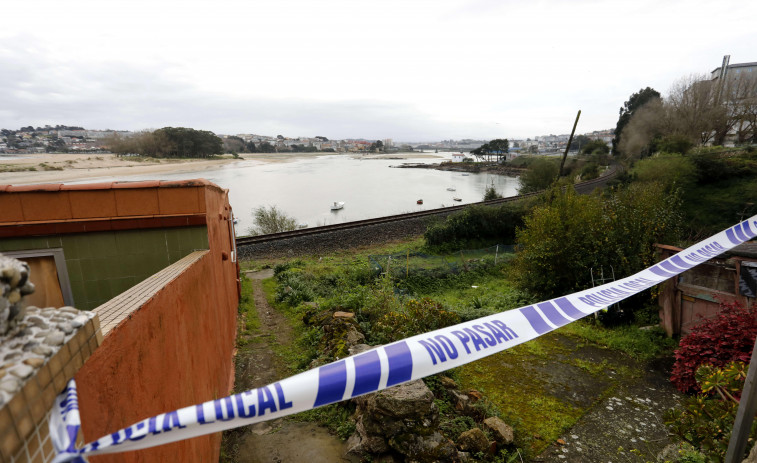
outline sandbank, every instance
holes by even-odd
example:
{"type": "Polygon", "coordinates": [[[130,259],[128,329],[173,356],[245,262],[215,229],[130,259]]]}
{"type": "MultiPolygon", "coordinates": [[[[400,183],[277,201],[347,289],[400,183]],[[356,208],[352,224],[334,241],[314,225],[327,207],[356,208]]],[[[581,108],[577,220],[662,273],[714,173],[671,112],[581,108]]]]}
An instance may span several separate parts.
{"type": "MultiPolygon", "coordinates": [[[[82,182],[91,179],[134,176],[154,175],[154,179],[160,179],[162,174],[198,172],[197,177],[202,177],[202,172],[232,163],[251,161],[263,163],[274,163],[287,162],[327,155],[340,154],[317,152],[315,153],[242,153],[237,160],[230,155],[209,159],[146,159],[134,157],[119,157],[113,154],[42,153],[38,154],[26,154],[0,155],[0,184],[22,185],[29,184],[82,182]]],[[[362,159],[398,159],[443,157],[438,155],[423,153],[367,154],[345,153],[341,155],[362,159]]]]}

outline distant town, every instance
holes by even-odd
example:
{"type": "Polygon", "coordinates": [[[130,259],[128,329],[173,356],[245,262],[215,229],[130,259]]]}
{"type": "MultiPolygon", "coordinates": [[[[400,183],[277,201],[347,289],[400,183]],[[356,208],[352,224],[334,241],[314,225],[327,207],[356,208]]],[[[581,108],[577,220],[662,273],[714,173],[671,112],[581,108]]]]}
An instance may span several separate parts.
{"type": "MultiPolygon", "coordinates": [[[[261,148],[256,150],[267,152],[351,152],[355,153],[376,151],[378,147],[385,152],[398,152],[424,150],[463,152],[474,150],[489,140],[466,139],[456,140],[451,139],[434,142],[394,142],[390,137],[382,140],[356,139],[333,140],[323,136],[291,138],[280,135],[273,136],[253,134],[242,134],[228,135],[218,134],[228,152],[237,152],[248,151],[251,146],[261,148]]],[[[108,144],[114,137],[127,138],[141,132],[113,130],[89,130],[82,127],[58,125],[54,126],[46,125],[42,127],[23,127],[17,130],[0,129],[0,154],[52,153],[59,152],[97,153],[109,151],[108,144]]],[[[510,139],[510,153],[515,154],[521,153],[542,154],[564,151],[569,139],[569,134],[554,135],[550,134],[523,139],[510,139]]],[[[610,145],[614,131],[611,129],[581,134],[587,139],[599,139],[610,145]]]]}

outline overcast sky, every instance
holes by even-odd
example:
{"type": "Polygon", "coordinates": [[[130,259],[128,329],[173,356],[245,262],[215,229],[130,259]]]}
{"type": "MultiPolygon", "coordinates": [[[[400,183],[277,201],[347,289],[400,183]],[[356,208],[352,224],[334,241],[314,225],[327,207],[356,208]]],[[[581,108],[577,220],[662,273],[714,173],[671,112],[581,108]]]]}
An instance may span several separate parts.
{"type": "Polygon", "coordinates": [[[225,134],[246,133],[419,141],[455,138],[521,138],[570,132],[578,108],[583,110],[577,133],[615,127],[620,106],[634,92],[649,85],[664,94],[676,79],[695,73],[708,73],[720,65],[723,55],[730,54],[732,63],[757,61],[757,1],[564,0],[268,0],[162,1],[4,0],[0,14],[0,128],[64,124],[96,129],[138,130],[168,126],[186,126],[225,134]]]}

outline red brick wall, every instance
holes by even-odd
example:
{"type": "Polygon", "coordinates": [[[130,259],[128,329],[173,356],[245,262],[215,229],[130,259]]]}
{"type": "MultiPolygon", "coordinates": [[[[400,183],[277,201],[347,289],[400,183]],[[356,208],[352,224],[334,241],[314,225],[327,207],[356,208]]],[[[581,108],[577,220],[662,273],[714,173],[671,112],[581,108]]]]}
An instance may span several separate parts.
{"type": "MultiPolygon", "coordinates": [[[[84,436],[87,442],[154,415],[227,395],[233,387],[233,356],[238,301],[237,282],[237,264],[231,261],[231,239],[228,231],[230,212],[227,193],[212,184],[201,188],[204,194],[201,206],[206,210],[210,251],[166,285],[127,319],[109,332],[102,343],[76,376],[84,436]]],[[[203,462],[218,461],[221,434],[213,434],[153,448],[92,458],[92,462],[156,462],[160,461],[203,462]]],[[[181,208],[180,198],[173,197],[170,202],[181,208]]]]}

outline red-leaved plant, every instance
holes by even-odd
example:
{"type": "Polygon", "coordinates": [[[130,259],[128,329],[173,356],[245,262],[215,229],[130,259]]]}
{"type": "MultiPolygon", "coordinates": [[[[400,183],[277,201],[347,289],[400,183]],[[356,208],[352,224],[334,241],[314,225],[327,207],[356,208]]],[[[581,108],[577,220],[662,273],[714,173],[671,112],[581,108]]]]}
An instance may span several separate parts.
{"type": "Polygon", "coordinates": [[[677,389],[686,393],[694,393],[701,392],[695,378],[695,374],[700,365],[707,364],[717,367],[721,367],[732,361],[740,361],[749,364],[757,333],[757,311],[753,305],[751,309],[745,309],[737,302],[720,304],[721,310],[716,317],[705,320],[693,328],[689,334],[682,338],[675,353],[675,361],[670,379],[677,389]]]}

